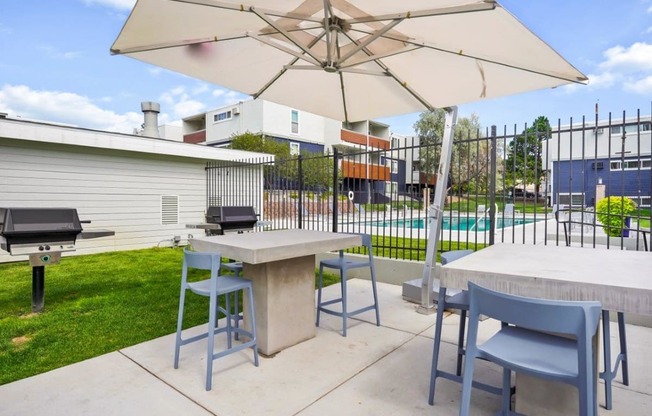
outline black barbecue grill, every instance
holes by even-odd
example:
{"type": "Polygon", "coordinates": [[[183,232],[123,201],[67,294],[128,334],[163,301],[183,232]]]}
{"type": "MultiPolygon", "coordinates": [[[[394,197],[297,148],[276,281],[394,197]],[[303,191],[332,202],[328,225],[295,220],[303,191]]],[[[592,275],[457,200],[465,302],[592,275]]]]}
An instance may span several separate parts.
{"type": "Polygon", "coordinates": [[[188,224],[187,228],[198,228],[205,229],[207,235],[222,235],[228,232],[235,232],[240,233],[252,230],[258,221],[258,216],[255,212],[253,206],[212,206],[207,209],[205,218],[207,223],[201,224],[188,224]]]}
{"type": "Polygon", "coordinates": [[[80,221],[76,209],[70,208],[0,208],[0,248],[6,251],[12,256],[21,255],[28,255],[33,269],[32,296],[32,311],[37,312],[43,311],[44,285],[44,265],[58,264],[62,252],[74,251],[77,238],[88,239],[114,235],[113,231],[103,230],[83,231],[81,224],[91,221],[80,221]]]}

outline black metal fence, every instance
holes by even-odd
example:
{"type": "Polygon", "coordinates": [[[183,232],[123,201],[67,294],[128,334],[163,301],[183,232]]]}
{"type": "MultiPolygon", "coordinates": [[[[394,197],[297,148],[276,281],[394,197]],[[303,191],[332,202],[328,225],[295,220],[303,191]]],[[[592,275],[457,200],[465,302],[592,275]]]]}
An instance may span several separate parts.
{"type": "MultiPolygon", "coordinates": [[[[559,120],[554,128],[538,123],[518,129],[471,131],[464,136],[456,136],[439,248],[444,251],[467,246],[473,248],[494,243],[600,245],[632,249],[646,249],[650,218],[650,199],[652,188],[650,117],[642,117],[639,112],[634,118],[609,116],[605,122],[597,119],[589,123],[586,119],[563,126],[559,120]],[[636,211],[621,216],[634,218],[617,237],[608,238],[595,210],[596,201],[610,196],[625,196],[636,202],[636,211]]],[[[232,162],[213,162],[207,166],[207,199],[209,205],[254,205],[266,229],[299,228],[330,231],[367,233],[375,235],[375,246],[387,257],[414,260],[424,259],[429,228],[428,209],[433,197],[441,142],[420,142],[418,138],[391,137],[386,148],[367,149],[363,146],[339,144],[327,155],[307,154],[284,160],[261,159],[232,162]]],[[[609,216],[621,215],[620,208],[614,203],[607,206],[609,216]]]]}

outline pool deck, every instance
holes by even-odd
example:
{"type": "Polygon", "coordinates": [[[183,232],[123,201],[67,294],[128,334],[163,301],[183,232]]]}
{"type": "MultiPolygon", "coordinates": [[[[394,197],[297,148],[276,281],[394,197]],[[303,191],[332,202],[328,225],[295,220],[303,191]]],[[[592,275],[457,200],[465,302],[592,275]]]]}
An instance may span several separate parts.
{"type": "MultiPolygon", "coordinates": [[[[251,351],[242,351],[215,361],[212,391],[204,390],[206,340],[182,347],[180,369],[173,369],[174,333],[169,335],[39,375],[0,386],[0,416],[41,415],[236,415],[307,416],[331,414],[343,415],[450,416],[459,414],[460,384],[444,380],[438,381],[435,406],[429,406],[427,402],[435,316],[416,314],[414,304],[401,300],[401,286],[380,283],[381,326],[376,328],[372,310],[349,321],[347,338],[340,336],[341,319],[325,315],[316,337],[282,351],[273,357],[261,357],[259,367],[254,367],[251,351]]],[[[614,410],[599,409],[600,416],[649,416],[652,402],[652,360],[648,360],[652,338],[652,329],[640,326],[627,325],[630,360],[630,386],[621,385],[619,377],[614,383],[614,410]]],[[[449,370],[454,369],[458,315],[450,314],[444,320],[441,366],[449,370]]],[[[474,389],[472,401],[472,415],[494,415],[500,405],[499,397],[474,389]]],[[[352,304],[366,304],[370,297],[369,281],[354,278],[349,283],[349,297],[352,304]]],[[[501,378],[500,370],[484,362],[478,362],[478,379],[499,385],[501,378]]],[[[480,338],[484,338],[501,324],[491,320],[481,322],[480,338]]],[[[325,296],[334,296],[340,286],[332,285],[325,289],[325,296]]],[[[224,333],[217,337],[217,345],[223,344],[224,333]]],[[[603,390],[599,385],[600,403],[604,403],[603,390]]]]}

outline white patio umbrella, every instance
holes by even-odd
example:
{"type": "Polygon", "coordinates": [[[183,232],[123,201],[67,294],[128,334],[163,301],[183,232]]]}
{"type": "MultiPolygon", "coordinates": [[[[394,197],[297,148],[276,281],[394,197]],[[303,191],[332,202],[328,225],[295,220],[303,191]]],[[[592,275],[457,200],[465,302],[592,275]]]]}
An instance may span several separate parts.
{"type": "MultiPolygon", "coordinates": [[[[571,83],[583,83],[588,79],[494,0],[250,0],[246,3],[233,0],[138,0],[111,50],[112,54],[121,54],[247,94],[305,111],[348,122],[454,106],[459,104],[571,83]]],[[[430,212],[430,234],[422,282],[422,307],[432,309],[430,295],[433,285],[432,273],[446,190],[438,185],[430,212]]],[[[456,111],[454,107],[447,117],[437,183],[447,183],[456,111]]]]}
{"type": "Polygon", "coordinates": [[[574,82],[584,82],[587,78],[523,25],[499,4],[490,0],[251,0],[246,3],[230,0],[138,0],[111,50],[112,54],[121,54],[253,96],[342,121],[357,121],[447,107],[464,103],[574,82]]]}

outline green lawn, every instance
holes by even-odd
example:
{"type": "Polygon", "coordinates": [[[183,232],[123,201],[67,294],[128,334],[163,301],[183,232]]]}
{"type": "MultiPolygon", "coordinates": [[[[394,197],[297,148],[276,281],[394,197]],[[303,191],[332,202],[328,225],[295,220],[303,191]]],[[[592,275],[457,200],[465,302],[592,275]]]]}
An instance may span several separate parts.
{"type": "MultiPolygon", "coordinates": [[[[60,264],[46,267],[45,286],[45,313],[31,314],[31,268],[27,262],[0,264],[0,370],[0,385],[123,348],[175,332],[176,327],[182,258],[182,249],[156,248],[143,250],[107,253],[63,258],[60,264]]],[[[208,297],[192,296],[186,304],[185,328],[207,322],[208,297]]],[[[333,284],[336,280],[334,275],[327,275],[324,284],[333,284]]],[[[201,271],[190,275],[192,279],[203,278],[201,271]]]]}
{"type": "MultiPolygon", "coordinates": [[[[153,248],[142,250],[115,252],[62,258],[60,265],[46,266],[45,281],[45,312],[40,314],[31,314],[31,268],[27,262],[0,264],[0,370],[0,385],[120,349],[175,332],[176,326],[183,249],[153,248]]],[[[207,322],[208,298],[190,295],[186,308],[184,323],[186,328],[207,322]]],[[[416,259],[423,260],[424,251],[411,250],[412,240],[395,239],[391,243],[401,247],[416,259]]],[[[390,250],[381,248],[389,239],[376,238],[376,256],[388,255],[390,250]]],[[[440,250],[460,249],[467,248],[465,244],[443,242],[440,250]]],[[[336,283],[340,279],[332,274],[325,274],[324,285],[336,283]]],[[[190,279],[202,279],[207,272],[197,271],[190,274],[190,279]]],[[[420,241],[420,248],[425,251],[425,241],[420,241]]],[[[479,249],[482,245],[469,247],[479,249]]]]}

